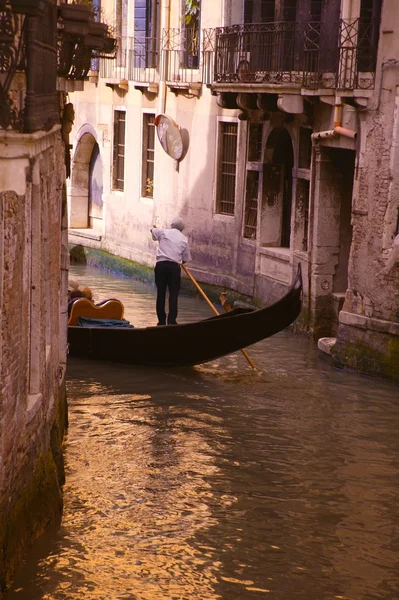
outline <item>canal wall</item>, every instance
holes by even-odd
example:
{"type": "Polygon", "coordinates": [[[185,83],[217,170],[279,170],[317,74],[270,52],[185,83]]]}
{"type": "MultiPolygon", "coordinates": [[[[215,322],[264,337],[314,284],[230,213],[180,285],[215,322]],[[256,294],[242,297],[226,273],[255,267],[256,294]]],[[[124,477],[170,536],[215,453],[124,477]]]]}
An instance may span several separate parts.
{"type": "Polygon", "coordinates": [[[62,511],[62,487],[64,480],[62,442],[67,423],[67,411],[65,381],[67,321],[67,275],[68,263],[64,150],[59,126],[48,131],[31,134],[16,134],[12,132],[0,132],[2,151],[0,159],[0,594],[7,588],[26,550],[49,524],[59,519],[62,511]]]}
{"type": "MultiPolygon", "coordinates": [[[[71,264],[83,264],[103,269],[116,274],[126,276],[145,283],[155,286],[154,273],[153,268],[138,263],[109,253],[105,251],[92,248],[78,244],[69,244],[70,260],[71,264]]],[[[213,303],[220,304],[219,296],[222,292],[227,290],[227,287],[201,283],[201,287],[213,303]]],[[[228,292],[228,300],[230,304],[236,301],[248,303],[258,306],[261,306],[250,297],[229,289],[228,292]]],[[[192,282],[182,272],[181,292],[190,296],[197,297],[199,294],[192,282]]]]}

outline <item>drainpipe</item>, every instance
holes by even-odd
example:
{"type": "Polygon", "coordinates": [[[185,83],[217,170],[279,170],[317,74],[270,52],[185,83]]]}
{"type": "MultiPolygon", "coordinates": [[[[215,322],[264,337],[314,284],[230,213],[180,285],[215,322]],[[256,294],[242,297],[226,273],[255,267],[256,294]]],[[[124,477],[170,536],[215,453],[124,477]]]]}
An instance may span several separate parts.
{"type": "Polygon", "coordinates": [[[313,248],[314,215],[315,211],[314,192],[316,175],[315,152],[316,142],[322,139],[333,138],[337,137],[341,135],[355,140],[358,132],[342,127],[342,102],[337,98],[334,110],[334,128],[331,130],[316,132],[311,135],[312,149],[311,187],[311,195],[309,205],[309,235],[310,247],[308,253],[308,322],[310,323],[312,304],[311,300],[312,282],[313,248]]]}
{"type": "Polygon", "coordinates": [[[159,86],[158,107],[157,114],[161,114],[165,113],[166,103],[166,66],[165,57],[166,53],[162,50],[162,46],[163,38],[164,31],[169,31],[170,27],[170,0],[164,0],[163,5],[161,9],[161,37],[160,60],[160,79],[159,86]]]}
{"type": "Polygon", "coordinates": [[[322,139],[330,138],[334,138],[339,136],[343,136],[352,139],[357,139],[357,132],[346,128],[342,127],[342,102],[336,102],[334,110],[334,128],[330,130],[316,132],[311,135],[312,141],[316,141],[322,139]]]}

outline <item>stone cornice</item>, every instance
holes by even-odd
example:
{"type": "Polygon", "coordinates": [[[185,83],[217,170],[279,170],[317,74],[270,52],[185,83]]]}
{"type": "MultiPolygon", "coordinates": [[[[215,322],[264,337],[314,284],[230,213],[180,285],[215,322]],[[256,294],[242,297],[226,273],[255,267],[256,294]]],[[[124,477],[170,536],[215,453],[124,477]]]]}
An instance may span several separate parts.
{"type": "Polygon", "coordinates": [[[56,137],[59,133],[61,127],[58,123],[48,131],[40,131],[33,133],[19,133],[9,130],[0,130],[0,161],[10,159],[29,159],[37,156],[48,149],[54,146],[56,137]]]}

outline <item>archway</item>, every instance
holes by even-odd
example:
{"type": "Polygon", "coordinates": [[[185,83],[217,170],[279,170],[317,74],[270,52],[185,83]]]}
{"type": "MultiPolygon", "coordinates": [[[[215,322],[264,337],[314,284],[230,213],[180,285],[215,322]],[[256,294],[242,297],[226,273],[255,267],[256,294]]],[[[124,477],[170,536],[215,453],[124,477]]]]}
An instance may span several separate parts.
{"type": "Polygon", "coordinates": [[[292,171],[294,163],[293,148],[291,138],[287,130],[281,126],[273,129],[268,137],[266,145],[262,197],[261,244],[265,246],[289,247],[291,235],[292,186],[292,171]]]}
{"type": "Polygon", "coordinates": [[[70,228],[98,228],[102,220],[102,211],[103,203],[102,196],[103,192],[102,165],[99,147],[92,133],[86,132],[80,137],[72,160],[71,187],[70,218],[70,228]]]}

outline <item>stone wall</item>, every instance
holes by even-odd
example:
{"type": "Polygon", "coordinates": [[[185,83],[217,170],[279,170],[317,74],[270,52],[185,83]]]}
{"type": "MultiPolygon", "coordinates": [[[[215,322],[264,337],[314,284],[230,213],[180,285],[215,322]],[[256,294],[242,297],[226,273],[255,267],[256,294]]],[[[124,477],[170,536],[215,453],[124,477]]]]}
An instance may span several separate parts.
{"type": "Polygon", "coordinates": [[[0,592],[5,589],[26,548],[40,535],[51,521],[60,517],[62,508],[61,487],[63,483],[62,440],[66,422],[65,372],[66,356],[66,214],[63,221],[63,205],[66,201],[65,184],[64,151],[58,126],[49,132],[29,135],[1,132],[2,149],[0,156],[0,447],[0,592]]]}

